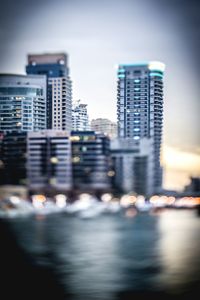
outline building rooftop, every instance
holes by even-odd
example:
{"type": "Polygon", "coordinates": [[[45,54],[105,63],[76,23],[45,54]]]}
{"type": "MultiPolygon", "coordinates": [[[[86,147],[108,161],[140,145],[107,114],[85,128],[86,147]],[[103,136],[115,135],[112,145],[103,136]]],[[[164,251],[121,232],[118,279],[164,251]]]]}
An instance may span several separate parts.
{"type": "Polygon", "coordinates": [[[29,54],[27,58],[28,58],[28,63],[29,65],[46,64],[56,64],[67,65],[67,54],[65,53],[45,53],[43,54],[29,54]]]}
{"type": "Polygon", "coordinates": [[[128,67],[148,67],[149,70],[155,70],[164,71],[165,69],[165,64],[161,62],[157,61],[143,61],[143,62],[127,63],[123,64],[119,64],[119,69],[122,69],[128,67]]]}

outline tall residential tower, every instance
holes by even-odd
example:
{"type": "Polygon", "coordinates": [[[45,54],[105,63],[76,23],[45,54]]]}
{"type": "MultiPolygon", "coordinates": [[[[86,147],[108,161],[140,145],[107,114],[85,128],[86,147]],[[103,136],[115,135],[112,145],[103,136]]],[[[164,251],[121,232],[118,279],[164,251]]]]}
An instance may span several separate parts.
{"type": "Polygon", "coordinates": [[[69,70],[67,60],[67,55],[64,53],[48,54],[28,55],[28,65],[26,66],[26,70],[27,74],[41,74],[46,75],[47,81],[47,129],[66,130],[69,132],[72,128],[71,127],[72,123],[71,119],[72,109],[72,94],[71,81],[69,75],[69,70]]]}
{"type": "Polygon", "coordinates": [[[118,72],[118,87],[117,108],[118,130],[118,138],[132,138],[139,146],[142,139],[145,138],[153,140],[152,157],[153,165],[152,170],[153,182],[152,191],[155,192],[160,189],[162,182],[162,170],[160,164],[160,152],[162,136],[163,110],[163,73],[166,66],[160,62],[144,62],[146,63],[126,64],[119,65],[118,72]]]}

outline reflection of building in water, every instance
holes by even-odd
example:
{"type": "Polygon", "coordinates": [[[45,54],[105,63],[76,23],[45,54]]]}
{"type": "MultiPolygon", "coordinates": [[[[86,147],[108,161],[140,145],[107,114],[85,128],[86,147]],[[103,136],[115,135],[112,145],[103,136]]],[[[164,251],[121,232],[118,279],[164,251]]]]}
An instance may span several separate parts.
{"type": "Polygon", "coordinates": [[[177,295],[181,292],[184,294],[190,291],[193,295],[196,286],[200,286],[195,284],[199,279],[200,270],[199,259],[200,240],[197,236],[199,231],[199,220],[190,210],[180,211],[171,210],[170,212],[160,214],[158,221],[160,236],[159,243],[157,249],[157,255],[160,256],[159,260],[162,264],[162,271],[160,275],[157,279],[159,285],[170,291],[176,291],[177,295]]]}
{"type": "Polygon", "coordinates": [[[109,120],[110,119],[102,118],[96,118],[98,119],[93,119],[91,122],[91,129],[96,132],[102,133],[109,136],[111,138],[116,138],[117,134],[117,125],[116,123],[109,120]]]}
{"type": "Polygon", "coordinates": [[[27,148],[28,153],[27,154],[28,158],[27,162],[28,174],[28,184],[31,191],[36,190],[52,188],[59,190],[67,190],[71,189],[72,185],[71,166],[71,146],[68,133],[64,131],[54,130],[45,130],[47,131],[31,132],[28,133],[27,148]]]}
{"type": "Polygon", "coordinates": [[[151,183],[152,187],[151,189],[154,193],[160,190],[162,183],[162,170],[160,164],[160,150],[162,137],[163,103],[163,73],[165,66],[163,63],[157,62],[146,62],[148,63],[125,64],[119,65],[118,72],[117,116],[118,120],[118,134],[119,138],[130,138],[134,140],[141,150],[140,145],[144,138],[151,139],[153,148],[149,148],[153,163],[152,164],[152,170],[146,169],[147,175],[147,177],[152,177],[153,179],[151,183]]]}
{"type": "Polygon", "coordinates": [[[152,174],[153,154],[153,140],[144,138],[141,141],[139,145],[132,139],[116,139],[111,142],[111,155],[115,174],[114,181],[115,188],[123,192],[128,192],[133,191],[138,194],[149,195],[153,193],[152,188],[152,184],[153,178],[152,174]]]}
{"type": "Polygon", "coordinates": [[[106,136],[101,134],[97,134],[93,131],[72,131],[70,139],[72,143],[72,162],[73,178],[74,188],[82,190],[105,190],[110,189],[109,154],[109,140],[106,136]]]}
{"type": "Polygon", "coordinates": [[[86,131],[90,130],[89,121],[89,119],[87,109],[87,104],[80,103],[80,100],[76,101],[75,101],[73,106],[72,113],[72,127],[74,131],[86,131]]]}
{"type": "Polygon", "coordinates": [[[0,131],[11,131],[24,132],[38,130],[42,130],[46,128],[46,77],[43,75],[27,75],[1,74],[0,77],[0,131]]]}
{"type": "MultiPolygon", "coordinates": [[[[62,258],[62,264],[58,264],[61,269],[62,280],[65,284],[65,288],[73,293],[73,299],[88,300],[93,300],[98,299],[102,300],[121,299],[121,298],[116,297],[117,292],[121,290],[127,283],[127,278],[124,273],[124,265],[127,261],[126,259],[122,259],[123,255],[126,257],[131,257],[125,253],[120,253],[123,243],[119,243],[122,239],[127,244],[126,250],[129,249],[131,253],[135,253],[135,251],[131,251],[132,248],[128,247],[130,240],[134,239],[134,237],[124,236],[124,227],[119,227],[121,224],[119,219],[111,217],[109,218],[100,218],[91,220],[88,222],[84,222],[77,217],[74,223],[72,218],[59,218],[63,226],[59,230],[59,226],[53,226],[53,230],[50,230],[49,235],[55,241],[54,234],[57,238],[56,241],[61,241],[56,243],[52,249],[55,253],[59,253],[62,258]],[[68,272],[69,268],[73,272],[68,272]],[[101,261],[98,257],[102,257],[101,261]]],[[[46,243],[45,246],[50,247],[46,243]]]]}

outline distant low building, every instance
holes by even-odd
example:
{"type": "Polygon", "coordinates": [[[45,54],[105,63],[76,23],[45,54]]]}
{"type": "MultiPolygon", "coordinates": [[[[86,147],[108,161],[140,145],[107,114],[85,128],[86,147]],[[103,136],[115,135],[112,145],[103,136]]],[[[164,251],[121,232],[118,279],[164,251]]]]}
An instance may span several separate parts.
{"type": "Polygon", "coordinates": [[[53,130],[44,130],[35,132],[18,132],[2,133],[0,136],[0,150],[1,158],[0,163],[1,185],[10,184],[14,185],[27,184],[30,193],[44,193],[51,194],[57,192],[68,192],[72,191],[87,192],[102,192],[111,190],[111,181],[113,174],[110,170],[111,166],[110,153],[110,139],[104,135],[96,133],[92,131],[72,131],[70,137],[67,131],[53,130]]]}
{"type": "Polygon", "coordinates": [[[96,118],[98,119],[93,119],[91,122],[91,130],[93,130],[93,131],[107,135],[112,139],[112,138],[116,138],[117,134],[117,125],[116,123],[109,120],[110,119],[102,118],[96,118]]]}

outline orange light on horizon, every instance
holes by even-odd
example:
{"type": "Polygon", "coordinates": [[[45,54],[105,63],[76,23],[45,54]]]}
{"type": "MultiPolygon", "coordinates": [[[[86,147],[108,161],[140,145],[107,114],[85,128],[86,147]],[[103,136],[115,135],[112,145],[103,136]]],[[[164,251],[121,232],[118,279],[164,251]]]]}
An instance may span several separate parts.
{"type": "Polygon", "coordinates": [[[200,175],[200,155],[190,152],[185,152],[176,148],[171,147],[167,145],[163,147],[163,153],[162,157],[164,169],[164,188],[169,189],[173,189],[181,191],[190,181],[190,177],[192,176],[199,177],[200,175]]]}

